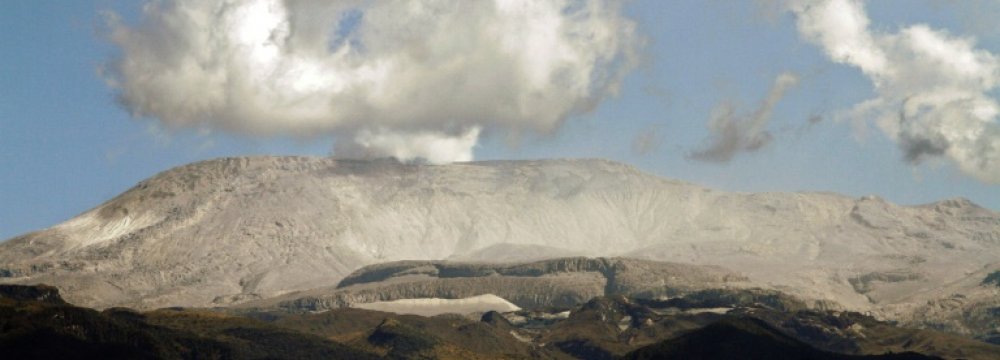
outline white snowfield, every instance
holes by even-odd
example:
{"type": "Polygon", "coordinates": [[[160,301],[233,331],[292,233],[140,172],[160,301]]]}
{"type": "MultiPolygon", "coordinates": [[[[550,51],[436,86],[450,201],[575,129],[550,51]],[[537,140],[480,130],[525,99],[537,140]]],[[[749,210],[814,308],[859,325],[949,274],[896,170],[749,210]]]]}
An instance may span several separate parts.
{"type": "MultiPolygon", "coordinates": [[[[363,265],[403,259],[511,260],[575,255],[626,256],[683,263],[718,265],[747,275],[754,283],[807,299],[831,301],[851,309],[899,319],[912,318],[915,310],[926,314],[928,304],[966,293],[981,303],[998,305],[998,288],[979,285],[985,275],[1000,268],[1000,215],[959,198],[918,206],[899,206],[874,197],[853,198],[829,193],[731,193],[652,176],[620,163],[597,160],[496,161],[440,165],[404,165],[391,161],[354,161],[301,157],[252,157],[219,159],[191,164],[160,173],[117,197],[62,224],[0,243],[0,282],[45,283],[59,287],[70,302],[93,307],[128,306],[146,309],[167,306],[213,306],[233,304],[336,284],[344,276],[363,265]]],[[[942,314],[963,307],[942,305],[933,309],[942,314]]]]}
{"type": "Polygon", "coordinates": [[[498,296],[491,294],[484,294],[476,296],[458,299],[425,298],[415,299],[405,299],[356,304],[351,306],[357,308],[402,314],[409,314],[425,316],[434,316],[444,314],[461,314],[484,313],[489,311],[506,312],[519,311],[521,308],[498,296]]]}

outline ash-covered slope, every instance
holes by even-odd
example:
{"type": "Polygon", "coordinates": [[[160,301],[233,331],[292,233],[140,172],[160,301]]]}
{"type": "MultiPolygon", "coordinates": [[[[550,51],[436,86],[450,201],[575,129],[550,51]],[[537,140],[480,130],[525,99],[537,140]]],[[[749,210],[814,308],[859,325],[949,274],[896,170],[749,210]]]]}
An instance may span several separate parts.
{"type": "Polygon", "coordinates": [[[0,274],[3,282],[48,283],[61,288],[71,302],[98,307],[124,305],[145,308],[173,305],[196,306],[222,305],[336,284],[347,274],[364,265],[394,260],[473,259],[511,259],[506,255],[519,252],[553,257],[569,255],[626,256],[683,263],[718,265],[746,274],[750,280],[806,299],[834,301],[848,308],[901,317],[929,301],[969,291],[996,291],[997,287],[979,289],[982,271],[995,271],[1000,254],[1000,215],[959,198],[915,207],[898,206],[873,197],[857,199],[827,193],[728,193],[648,175],[622,164],[598,160],[503,161],[442,165],[405,165],[390,161],[357,161],[296,157],[223,158],[179,167],[154,176],[121,195],[62,224],[0,243],[0,274]],[[947,294],[931,291],[946,284],[968,284],[947,294]]]}

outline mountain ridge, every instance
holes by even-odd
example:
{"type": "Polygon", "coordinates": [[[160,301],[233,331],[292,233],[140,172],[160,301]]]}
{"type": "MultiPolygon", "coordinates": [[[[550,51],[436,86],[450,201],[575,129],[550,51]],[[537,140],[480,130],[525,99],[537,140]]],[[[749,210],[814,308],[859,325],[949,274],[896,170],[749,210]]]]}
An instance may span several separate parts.
{"type": "MultiPolygon", "coordinates": [[[[628,165],[605,160],[542,160],[474,162],[445,165],[403,164],[389,160],[369,161],[303,157],[242,157],[216,159],[181,166],[159,173],[114,198],[63,223],[0,243],[0,283],[49,283],[60,288],[71,302],[94,307],[129,306],[145,309],[167,306],[225,306],[333,285],[361,266],[397,260],[505,259],[543,252],[542,258],[570,256],[618,256],[679,263],[720,266],[744,275],[757,284],[810,300],[834,302],[854,311],[870,311],[881,316],[965,331],[961,322],[918,319],[912,314],[929,301],[949,302],[954,293],[965,296],[976,306],[995,306],[995,288],[979,288],[983,275],[1000,267],[1000,214],[960,198],[913,206],[900,206],[872,196],[858,198],[819,192],[773,193],[726,192],[648,174],[628,165]]],[[[945,307],[943,317],[962,316],[963,307],[945,307]]]]}

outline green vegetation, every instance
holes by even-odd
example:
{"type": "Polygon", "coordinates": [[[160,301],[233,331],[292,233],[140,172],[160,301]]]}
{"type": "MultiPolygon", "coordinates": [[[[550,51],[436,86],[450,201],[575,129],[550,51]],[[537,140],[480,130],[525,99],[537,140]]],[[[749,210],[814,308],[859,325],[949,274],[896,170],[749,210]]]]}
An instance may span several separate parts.
{"type": "Polygon", "coordinates": [[[164,310],[143,314],[126,309],[114,308],[101,312],[66,304],[52,288],[5,285],[0,288],[0,352],[4,358],[19,359],[261,359],[375,359],[375,355],[360,351],[320,337],[289,330],[255,320],[212,313],[164,310]]]}
{"type": "Polygon", "coordinates": [[[508,314],[488,313],[479,320],[457,315],[425,317],[346,308],[319,313],[291,313],[278,310],[245,310],[229,313],[213,310],[171,308],[141,313],[120,307],[99,311],[65,304],[55,288],[40,286],[0,285],[0,353],[4,359],[72,359],[91,358],[116,359],[507,359],[730,358],[753,359],[936,359],[915,353],[885,354],[892,351],[929,351],[949,357],[994,358],[1000,347],[920,330],[902,329],[857,313],[783,310],[789,304],[773,293],[760,291],[700,292],[668,301],[642,300],[622,296],[598,297],[564,315],[528,310],[508,314]],[[701,312],[699,306],[728,306],[734,306],[728,313],[701,312]],[[853,337],[845,334],[860,326],[865,336],[853,337]]]}
{"type": "Polygon", "coordinates": [[[982,285],[993,285],[999,287],[1000,287],[1000,270],[993,272],[986,276],[982,282],[982,285]]]}
{"type": "Polygon", "coordinates": [[[909,352],[905,353],[862,356],[846,355],[819,350],[784,334],[761,320],[748,317],[734,317],[724,319],[689,333],[636,350],[626,355],[623,359],[737,359],[752,360],[756,359],[819,360],[876,359],[910,360],[929,359],[936,358],[909,352]]]}

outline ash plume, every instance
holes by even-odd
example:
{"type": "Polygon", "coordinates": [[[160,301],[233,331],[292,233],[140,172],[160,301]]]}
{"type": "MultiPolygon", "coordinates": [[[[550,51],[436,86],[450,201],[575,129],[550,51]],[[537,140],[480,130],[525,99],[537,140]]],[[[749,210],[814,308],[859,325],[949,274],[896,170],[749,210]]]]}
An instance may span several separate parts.
{"type": "Polygon", "coordinates": [[[1000,84],[1000,58],[995,54],[976,48],[975,39],[960,37],[924,24],[909,25],[894,31],[874,30],[869,27],[870,20],[861,1],[849,0],[803,1],[795,0],[787,3],[788,8],[796,17],[798,31],[803,39],[820,47],[832,61],[856,67],[872,82],[877,95],[873,98],[856,105],[849,113],[852,118],[873,119],[879,128],[899,146],[905,161],[915,163],[934,158],[947,158],[965,173],[987,183],[1000,183],[1000,104],[992,93],[1000,84]]]}
{"type": "Polygon", "coordinates": [[[711,135],[706,141],[707,145],[703,149],[694,151],[687,156],[691,159],[710,162],[729,162],[738,154],[742,152],[754,152],[769,144],[773,140],[773,136],[767,129],[767,125],[770,121],[775,106],[785,95],[788,90],[798,84],[800,78],[792,73],[786,72],[777,76],[767,96],[751,114],[738,114],[734,105],[728,101],[724,102],[716,107],[708,124],[711,135]]]}
{"type": "Polygon", "coordinates": [[[491,131],[516,135],[527,132],[546,134],[557,130],[568,117],[589,111],[606,98],[616,94],[623,76],[636,65],[635,47],[638,41],[634,22],[622,16],[620,0],[567,0],[545,1],[515,0],[475,1],[449,0],[320,1],[312,0],[164,0],[145,3],[140,21],[130,25],[114,14],[107,14],[110,40],[120,49],[120,56],[106,65],[106,78],[126,109],[137,117],[155,118],[167,128],[198,127],[257,136],[289,135],[303,137],[334,136],[338,155],[392,156],[405,160],[421,158],[436,163],[469,160],[480,132],[491,131]]]}
{"type": "Polygon", "coordinates": [[[631,146],[632,153],[641,156],[645,156],[654,152],[662,146],[664,140],[661,134],[660,135],[662,125],[656,124],[652,124],[642,128],[640,132],[634,136],[631,146]]]}

